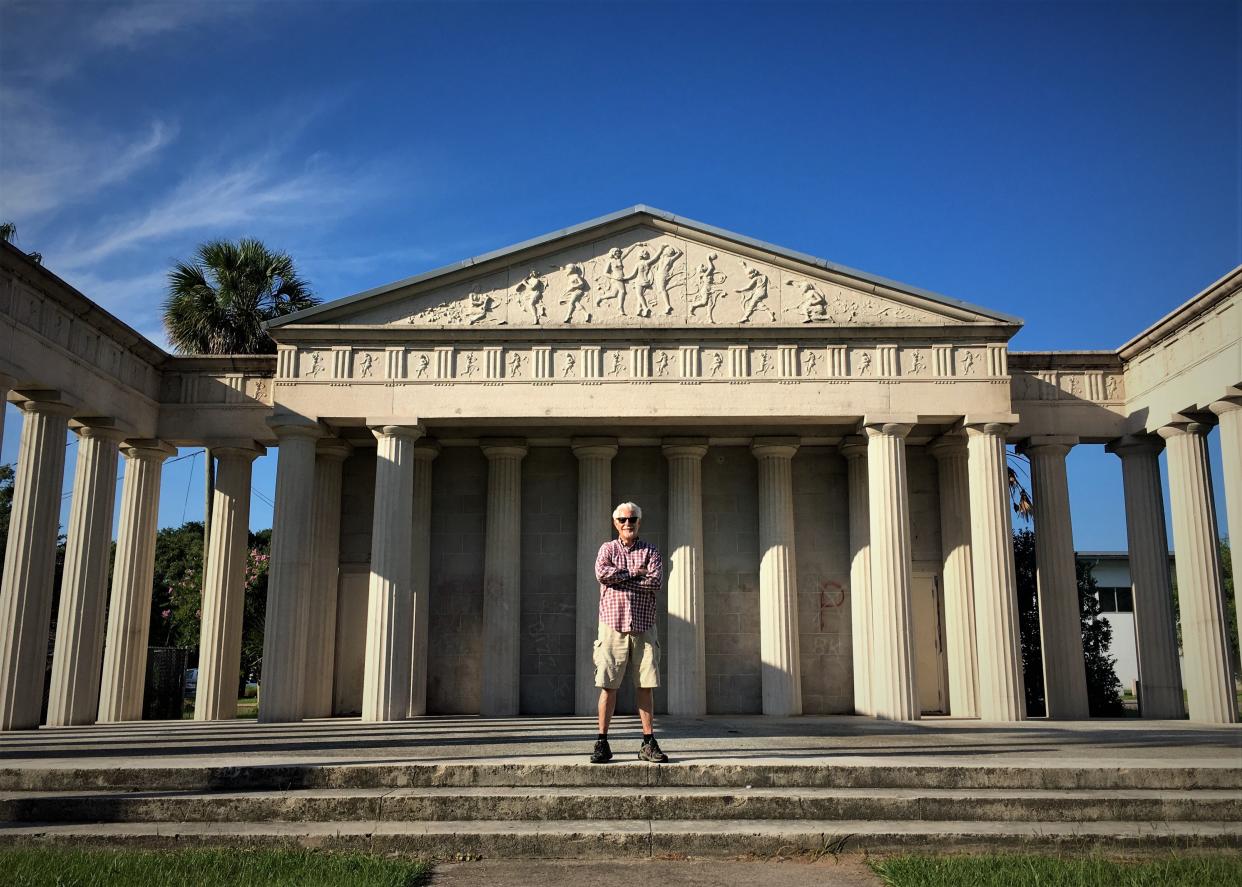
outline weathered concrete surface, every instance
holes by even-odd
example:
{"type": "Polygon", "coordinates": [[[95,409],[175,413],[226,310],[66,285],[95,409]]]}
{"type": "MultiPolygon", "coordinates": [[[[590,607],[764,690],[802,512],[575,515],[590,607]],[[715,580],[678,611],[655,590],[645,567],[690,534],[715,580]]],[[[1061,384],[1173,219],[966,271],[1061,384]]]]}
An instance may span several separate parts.
{"type": "Polygon", "coordinates": [[[501,884],[511,887],[539,887],[564,883],[589,884],[593,887],[631,887],[635,884],[675,884],[687,887],[716,887],[723,884],[745,884],[751,887],[799,887],[813,884],[819,887],[871,887],[882,883],[858,856],[842,859],[830,858],[813,861],[662,860],[559,861],[555,862],[492,860],[448,863],[437,865],[430,883],[434,887],[490,887],[501,884]]]}

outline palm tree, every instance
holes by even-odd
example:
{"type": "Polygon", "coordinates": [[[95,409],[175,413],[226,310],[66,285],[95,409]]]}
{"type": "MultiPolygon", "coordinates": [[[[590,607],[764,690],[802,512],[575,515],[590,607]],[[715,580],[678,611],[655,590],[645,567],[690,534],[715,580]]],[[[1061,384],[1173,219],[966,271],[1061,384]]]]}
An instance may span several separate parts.
{"type": "Polygon", "coordinates": [[[213,241],[200,245],[193,263],[177,263],[169,274],[169,290],[163,304],[163,321],[170,342],[179,353],[210,354],[259,354],[276,352],[275,343],[262,328],[265,321],[319,304],[307,284],[297,273],[288,254],[272,252],[259,240],[243,239],[237,242],[213,241]]]}
{"type": "MultiPolygon", "coordinates": [[[[17,227],[15,223],[11,221],[0,222],[0,242],[10,243],[16,246],[17,231],[17,227]]],[[[35,252],[30,252],[25,254],[36,264],[41,264],[42,258],[41,253],[35,252]]]]}

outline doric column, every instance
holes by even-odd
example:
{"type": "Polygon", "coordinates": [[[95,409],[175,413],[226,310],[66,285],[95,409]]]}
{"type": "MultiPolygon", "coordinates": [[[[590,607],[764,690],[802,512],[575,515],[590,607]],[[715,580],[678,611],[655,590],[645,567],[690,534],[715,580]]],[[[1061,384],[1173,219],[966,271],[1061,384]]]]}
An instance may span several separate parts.
{"type": "Polygon", "coordinates": [[[1210,426],[1197,422],[1183,422],[1162,427],[1158,433],[1166,440],[1176,572],[1181,618],[1184,664],[1183,673],[1191,720],[1210,723],[1233,723],[1238,717],[1228,649],[1218,537],[1206,442],[1210,426]]]}
{"type": "Polygon", "coordinates": [[[758,461],[758,478],[760,562],[760,627],[762,690],[762,707],[764,715],[785,716],[802,714],[800,674],[795,539],[791,463],[800,441],[792,437],[754,438],[751,449],[758,461]]]}
{"type": "Polygon", "coordinates": [[[343,463],[353,449],[349,444],[337,439],[319,440],[316,449],[315,476],[311,523],[313,544],[307,624],[306,680],[304,684],[303,718],[323,718],[332,716],[339,573],[339,551],[343,463]]]}
{"type": "Polygon", "coordinates": [[[156,440],[133,440],[123,443],[121,448],[125,458],[120,513],[106,631],[98,715],[99,722],[133,721],[142,719],[159,500],[163,462],[176,452],[176,448],[156,440]]]}
{"type": "Polygon", "coordinates": [[[988,423],[967,426],[970,509],[972,525],[971,548],[975,601],[976,635],[979,660],[979,717],[986,721],[1018,721],[1026,718],[1010,508],[1005,451],[1006,424],[988,423]]]}
{"type": "Polygon", "coordinates": [[[618,450],[616,440],[611,438],[579,438],[573,440],[573,451],[578,460],[578,488],[576,586],[575,709],[576,714],[593,714],[597,709],[599,692],[594,683],[594,670],[591,654],[598,629],[600,586],[594,571],[595,560],[600,546],[611,538],[611,463],[618,450]]]}
{"type": "Polygon", "coordinates": [[[77,427],[78,450],[55,643],[47,719],[49,726],[94,724],[98,711],[108,577],[118,462],[118,445],[124,434],[116,429],[98,426],[77,427]]]}
{"type": "Polygon", "coordinates": [[[484,575],[482,692],[481,714],[486,717],[507,717],[519,714],[520,656],[520,600],[521,462],[527,451],[524,440],[486,440],[481,447],[489,462],[484,575]]]}
{"type": "Polygon", "coordinates": [[[1089,713],[1068,486],[1065,459],[1076,437],[1032,437],[1021,449],[1029,458],[1031,466],[1037,584],[1047,717],[1051,719],[1087,719],[1089,713]]]}
{"type": "Polygon", "coordinates": [[[384,721],[403,720],[408,714],[410,689],[413,618],[412,573],[414,446],[423,429],[415,425],[386,425],[372,429],[377,441],[377,457],[362,710],[362,721],[384,721]]]}
{"type": "Polygon", "coordinates": [[[1182,718],[1185,712],[1182,682],[1177,648],[1168,556],[1168,543],[1162,486],[1158,457],[1164,445],[1160,438],[1152,436],[1119,439],[1106,447],[1121,459],[1125,502],[1130,573],[1133,596],[1139,677],[1139,704],[1142,717],[1156,719],[1182,718]]]}
{"type": "Polygon", "coordinates": [[[236,717],[245,598],[245,577],[249,554],[249,522],[253,460],[265,452],[265,448],[252,444],[246,445],[221,444],[211,446],[210,453],[218,462],[213,496],[201,611],[200,650],[194,718],[198,720],[230,719],[236,717]]]}
{"type": "Polygon", "coordinates": [[[871,676],[874,666],[872,650],[871,598],[869,491],[866,438],[860,435],[852,435],[843,439],[840,449],[847,461],[848,483],[852,662],[855,713],[866,715],[875,715],[871,694],[871,676]]]}
{"type": "MultiPolygon", "coordinates": [[[[1210,410],[1219,417],[1219,431],[1223,468],[1226,512],[1231,541],[1242,540],[1242,396],[1233,396],[1210,404],[1210,410]]],[[[1239,565],[1239,554],[1234,550],[1231,561],[1231,567],[1237,613],[1242,616],[1242,569],[1239,565]]]]}
{"type": "Polygon", "coordinates": [[[318,423],[279,416],[270,423],[278,441],[277,479],[274,505],[265,624],[259,712],[260,722],[287,722],[303,718],[306,640],[309,590],[311,586],[312,524],[317,439],[324,434],[318,423]]]}
{"type": "Polygon", "coordinates": [[[426,715],[429,647],[430,548],[432,490],[432,464],[441,449],[437,443],[423,440],[414,447],[414,477],[412,553],[413,624],[412,629],[412,664],[408,716],[416,717],[426,715]]]}
{"type": "Polygon", "coordinates": [[[668,622],[666,647],[668,651],[668,714],[676,716],[699,716],[706,713],[706,683],[704,635],[704,577],[701,461],[707,450],[707,440],[703,438],[670,438],[665,441],[662,448],[669,465],[668,533],[669,563],[667,572],[668,622]]]}
{"type": "Polygon", "coordinates": [[[54,577],[54,566],[64,468],[69,409],[65,404],[49,399],[29,399],[21,405],[23,419],[0,594],[0,730],[28,729],[40,725],[54,577]]]}
{"type": "Polygon", "coordinates": [[[967,444],[964,435],[952,434],[941,437],[929,449],[937,460],[943,571],[944,602],[950,712],[954,717],[978,718],[978,665],[973,578],[970,541],[971,537],[967,444]]]}
{"type": "Polygon", "coordinates": [[[872,594],[872,653],[874,665],[871,678],[872,700],[877,717],[898,720],[916,720],[920,713],[914,678],[911,621],[911,549],[905,439],[913,424],[898,422],[866,423],[869,505],[870,547],[872,594]]]}

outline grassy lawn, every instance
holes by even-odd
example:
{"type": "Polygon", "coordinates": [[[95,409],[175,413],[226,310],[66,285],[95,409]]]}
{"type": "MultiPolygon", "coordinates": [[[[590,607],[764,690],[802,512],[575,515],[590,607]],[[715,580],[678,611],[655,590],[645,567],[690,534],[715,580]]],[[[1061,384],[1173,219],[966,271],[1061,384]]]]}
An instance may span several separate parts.
{"type": "Polygon", "coordinates": [[[15,887],[221,887],[412,887],[425,883],[432,867],[427,863],[355,853],[331,853],[304,851],[194,850],[167,852],[124,851],[90,851],[56,848],[0,849],[0,871],[4,871],[3,884],[15,887]]]}
{"type": "Polygon", "coordinates": [[[1094,857],[1078,858],[1029,855],[962,856],[910,855],[870,861],[871,868],[890,887],[1235,887],[1242,884],[1242,856],[1192,856],[1122,861],[1094,857]]]}

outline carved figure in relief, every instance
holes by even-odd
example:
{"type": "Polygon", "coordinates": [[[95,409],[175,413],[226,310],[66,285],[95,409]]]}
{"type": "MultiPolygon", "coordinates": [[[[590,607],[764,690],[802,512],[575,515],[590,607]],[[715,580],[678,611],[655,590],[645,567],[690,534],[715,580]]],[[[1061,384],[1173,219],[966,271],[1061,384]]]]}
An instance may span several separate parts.
{"type": "MultiPolygon", "coordinates": [[[[618,247],[609,250],[603,273],[605,284],[603,290],[596,300],[596,307],[601,307],[604,301],[618,300],[618,310],[623,315],[627,315],[625,304],[629,281],[633,280],[637,275],[626,275],[625,262],[628,255],[641,244],[636,244],[625,251],[618,247]]],[[[642,307],[646,305],[644,296],[640,296],[640,317],[642,307]]]]}
{"type": "Polygon", "coordinates": [[[648,293],[654,290],[656,284],[654,270],[660,261],[667,247],[663,246],[653,257],[647,243],[641,243],[636,245],[639,250],[638,255],[638,266],[634,274],[635,288],[638,304],[637,315],[643,317],[651,317],[652,311],[648,297],[648,293]]]}
{"type": "Polygon", "coordinates": [[[514,377],[521,374],[523,362],[523,356],[519,353],[513,353],[510,355],[509,366],[509,375],[514,377]]]}
{"type": "Polygon", "coordinates": [[[699,265],[696,272],[696,282],[697,288],[693,291],[687,291],[687,295],[695,295],[699,297],[697,301],[691,303],[690,308],[691,315],[695,314],[699,309],[706,308],[709,322],[715,323],[714,311],[720,298],[726,295],[721,285],[727,280],[727,275],[717,271],[715,267],[715,262],[718,257],[716,253],[709,253],[704,262],[699,265]]]}
{"type": "Polygon", "coordinates": [[[418,359],[416,370],[416,377],[425,377],[427,371],[430,363],[429,357],[425,354],[421,354],[418,359]]]}
{"type": "Polygon", "coordinates": [[[580,309],[585,316],[585,322],[590,323],[592,319],[592,315],[583,301],[590,289],[590,286],[583,275],[581,266],[576,263],[569,263],[564,269],[567,277],[565,289],[558,303],[564,305],[568,304],[569,308],[564,320],[565,323],[571,323],[575,312],[580,309]]]}
{"type": "Polygon", "coordinates": [[[710,374],[713,376],[721,375],[723,371],[724,359],[723,355],[719,352],[714,352],[711,356],[710,374]]]}
{"type": "Polygon", "coordinates": [[[911,367],[911,374],[920,374],[927,368],[921,351],[913,351],[913,361],[911,367]]]}
{"type": "Polygon", "coordinates": [[[667,376],[671,359],[670,355],[666,352],[659,352],[656,359],[657,374],[661,376],[667,376]]]}
{"type": "Polygon", "coordinates": [[[972,373],[974,364],[976,359],[974,351],[966,350],[961,353],[961,362],[964,376],[972,373]]]}
{"type": "Polygon", "coordinates": [[[1118,391],[1118,381],[1116,376],[1107,376],[1105,382],[1105,387],[1107,399],[1112,400],[1116,399],[1118,391]]]}
{"type": "Polygon", "coordinates": [[[872,362],[872,356],[870,352],[865,351],[860,354],[859,365],[859,375],[864,375],[869,372],[872,362]]]}
{"type": "Polygon", "coordinates": [[[576,367],[576,357],[571,353],[567,353],[562,373],[564,377],[570,377],[573,373],[576,367]]]}
{"type": "Polygon", "coordinates": [[[462,373],[463,376],[471,376],[475,372],[477,363],[475,355],[473,353],[467,352],[464,356],[465,358],[462,373]]]}
{"type": "Polygon", "coordinates": [[[796,309],[804,318],[803,323],[822,322],[831,320],[828,310],[827,298],[809,281],[799,281],[791,280],[786,282],[789,286],[796,286],[801,285],[801,294],[802,298],[796,309]]]}
{"type": "Polygon", "coordinates": [[[1080,383],[1078,377],[1074,376],[1069,376],[1067,382],[1067,392],[1073,396],[1080,396],[1080,383]]]}
{"type": "Polygon", "coordinates": [[[260,401],[265,401],[267,396],[267,387],[265,381],[259,381],[256,386],[255,393],[255,398],[260,401]]]}
{"type": "Polygon", "coordinates": [[[515,288],[520,306],[531,313],[533,322],[539,325],[540,317],[547,317],[547,311],[543,303],[543,296],[545,284],[536,270],[532,268],[525,279],[518,283],[515,288]]]}
{"type": "Polygon", "coordinates": [[[666,316],[672,314],[674,310],[671,304],[669,289],[675,285],[674,278],[683,273],[680,267],[677,267],[677,260],[683,255],[681,251],[675,247],[666,244],[661,250],[662,259],[659,259],[658,269],[655,278],[655,292],[662,299],[666,316]]]}
{"type": "Polygon", "coordinates": [[[816,373],[819,359],[818,355],[813,351],[808,351],[803,354],[803,362],[805,370],[805,374],[812,375],[816,373]]]}
{"type": "Polygon", "coordinates": [[[318,376],[322,371],[322,358],[318,352],[310,352],[310,367],[308,371],[308,376],[318,376]]]}
{"type": "Polygon", "coordinates": [[[755,313],[761,310],[768,313],[772,321],[776,321],[776,315],[765,303],[768,296],[769,278],[757,268],[751,266],[743,262],[749,280],[745,286],[734,291],[743,295],[742,303],[745,313],[741,319],[741,323],[749,322],[755,313]]]}
{"type": "Polygon", "coordinates": [[[371,377],[373,365],[373,358],[371,354],[364,352],[360,361],[360,376],[365,377],[371,377]]]}
{"type": "MultiPolygon", "coordinates": [[[[467,321],[471,325],[490,319],[489,315],[496,306],[496,301],[490,294],[471,291],[468,295],[469,304],[472,310],[466,317],[467,321]]],[[[499,318],[494,319],[500,324],[505,324],[506,320],[499,318]]]]}
{"type": "Polygon", "coordinates": [[[619,352],[613,352],[611,355],[611,362],[610,375],[620,375],[623,371],[623,355],[619,352]]]}
{"type": "Polygon", "coordinates": [[[772,362],[770,353],[767,351],[759,351],[760,360],[759,365],[756,370],[756,375],[765,375],[772,370],[772,362]]]}

